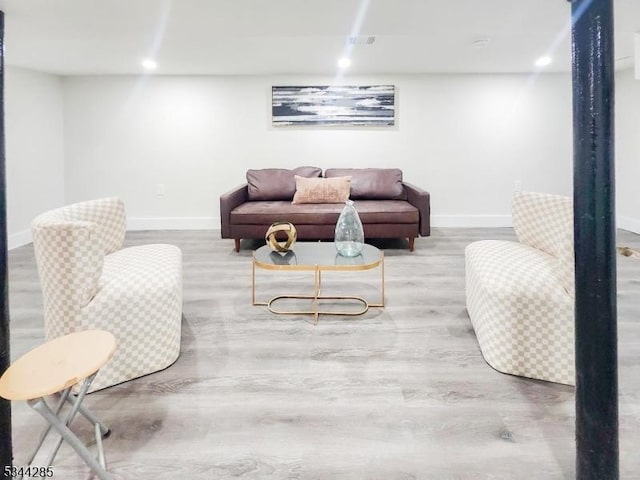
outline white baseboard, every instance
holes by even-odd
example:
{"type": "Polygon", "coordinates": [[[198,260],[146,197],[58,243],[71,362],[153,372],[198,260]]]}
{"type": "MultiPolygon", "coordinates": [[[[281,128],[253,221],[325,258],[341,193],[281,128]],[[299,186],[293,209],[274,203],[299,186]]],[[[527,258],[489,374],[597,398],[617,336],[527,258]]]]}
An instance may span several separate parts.
{"type": "Polygon", "coordinates": [[[631,232],[640,234],[640,219],[635,219],[630,217],[624,216],[618,216],[617,221],[617,227],[631,232]]]}
{"type": "Polygon", "coordinates": [[[127,230],[211,230],[220,229],[220,218],[216,217],[133,217],[127,219],[127,230]]]}
{"type": "Polygon", "coordinates": [[[8,251],[28,244],[32,242],[32,236],[30,230],[26,230],[12,234],[9,234],[7,238],[8,246],[8,251]]]}
{"type": "Polygon", "coordinates": [[[512,220],[511,215],[431,215],[431,226],[436,227],[476,228],[501,227],[512,227],[512,220]]]}
{"type": "MultiPolygon", "coordinates": [[[[512,227],[512,219],[510,215],[431,215],[431,226],[436,227],[474,228],[507,227],[512,227]]],[[[640,219],[636,219],[626,216],[617,216],[617,227],[631,232],[640,234],[640,219]]]]}

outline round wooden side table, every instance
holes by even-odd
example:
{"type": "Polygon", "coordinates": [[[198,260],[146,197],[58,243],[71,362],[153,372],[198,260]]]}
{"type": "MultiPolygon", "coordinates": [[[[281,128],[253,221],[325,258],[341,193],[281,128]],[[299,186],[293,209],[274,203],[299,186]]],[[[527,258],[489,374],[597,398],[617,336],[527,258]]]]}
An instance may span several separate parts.
{"type": "Polygon", "coordinates": [[[48,425],[42,433],[38,445],[26,464],[30,466],[51,429],[54,428],[60,435],[47,459],[46,467],[51,466],[63,440],[69,444],[101,480],[112,480],[111,475],[107,472],[102,439],[110,433],[108,428],[89,411],[82,404],[90,385],[100,369],[110,360],[116,349],[116,339],[111,333],[99,330],[90,330],[74,333],[46,342],[22,356],[7,369],[0,379],[0,396],[8,400],[24,400],[47,421],[48,425]],[[94,425],[98,454],[97,459],[68,427],[78,412],[94,425]],[[55,394],[59,399],[56,408],[51,410],[44,397],[55,394]],[[64,419],[60,418],[61,410],[67,402],[72,406],[64,419]],[[72,393],[71,388],[82,381],[77,396],[72,393]]]}

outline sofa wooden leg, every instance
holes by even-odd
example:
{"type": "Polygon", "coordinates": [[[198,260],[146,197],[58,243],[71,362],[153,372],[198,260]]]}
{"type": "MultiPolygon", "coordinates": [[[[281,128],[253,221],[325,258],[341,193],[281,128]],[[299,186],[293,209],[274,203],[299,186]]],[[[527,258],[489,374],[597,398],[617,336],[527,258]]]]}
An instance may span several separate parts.
{"type": "Polygon", "coordinates": [[[235,240],[234,238],[235,248],[235,252],[237,252],[237,254],[240,250],[240,240],[241,239],[237,238],[235,240]]]}
{"type": "Polygon", "coordinates": [[[412,252],[414,251],[414,243],[415,237],[410,237],[408,238],[409,242],[409,251],[412,252]]]}

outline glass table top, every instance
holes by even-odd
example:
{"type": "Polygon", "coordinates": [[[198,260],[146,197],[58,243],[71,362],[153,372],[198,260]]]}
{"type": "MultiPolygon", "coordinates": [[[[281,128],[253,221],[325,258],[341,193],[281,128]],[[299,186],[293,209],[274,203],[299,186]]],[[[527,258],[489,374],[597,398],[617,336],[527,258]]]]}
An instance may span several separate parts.
{"type": "Polygon", "coordinates": [[[333,242],[297,242],[290,251],[281,253],[273,251],[268,245],[263,246],[254,251],[254,262],[257,266],[267,269],[315,270],[316,266],[321,270],[365,270],[375,268],[383,261],[383,252],[371,245],[365,244],[362,252],[354,257],[346,257],[339,254],[333,242]]]}

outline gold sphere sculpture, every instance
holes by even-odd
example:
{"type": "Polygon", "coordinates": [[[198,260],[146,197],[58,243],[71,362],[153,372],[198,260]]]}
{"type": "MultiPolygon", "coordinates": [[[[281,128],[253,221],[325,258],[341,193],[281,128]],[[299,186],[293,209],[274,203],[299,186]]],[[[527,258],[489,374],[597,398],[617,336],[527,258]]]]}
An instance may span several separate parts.
{"type": "Polygon", "coordinates": [[[265,236],[265,240],[272,250],[279,252],[285,252],[289,251],[297,240],[297,230],[293,224],[286,222],[275,222],[268,229],[265,236]],[[286,240],[282,241],[278,241],[277,236],[279,232],[284,232],[287,236],[286,240]]]}

